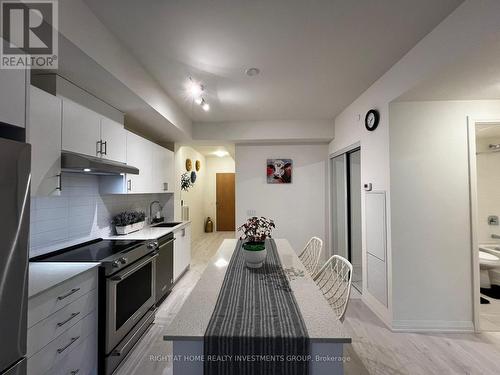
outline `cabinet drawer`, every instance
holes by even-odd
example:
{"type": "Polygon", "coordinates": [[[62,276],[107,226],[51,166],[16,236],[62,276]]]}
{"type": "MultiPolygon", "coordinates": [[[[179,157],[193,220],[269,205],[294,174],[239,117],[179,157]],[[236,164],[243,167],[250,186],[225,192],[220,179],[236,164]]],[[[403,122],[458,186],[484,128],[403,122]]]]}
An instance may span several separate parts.
{"type": "Polygon", "coordinates": [[[97,269],[92,269],[40,294],[29,299],[28,304],[28,329],[32,326],[86,294],[97,287],[97,269]]]}
{"type": "Polygon", "coordinates": [[[48,375],[93,375],[97,374],[97,334],[93,334],[84,339],[82,343],[76,347],[65,357],[63,361],[57,364],[45,374],[48,375]]]}
{"type": "Polygon", "coordinates": [[[91,312],[97,310],[97,289],[94,289],[68,305],[28,329],[27,346],[28,344],[27,353],[28,358],[33,355],[54,339],[66,331],[91,312]]]}
{"type": "Polygon", "coordinates": [[[45,374],[49,369],[54,368],[58,362],[66,359],[70,352],[87,338],[93,334],[96,334],[97,328],[97,316],[96,312],[92,312],[58,337],[37,353],[27,360],[28,374],[33,375],[45,374]]]}

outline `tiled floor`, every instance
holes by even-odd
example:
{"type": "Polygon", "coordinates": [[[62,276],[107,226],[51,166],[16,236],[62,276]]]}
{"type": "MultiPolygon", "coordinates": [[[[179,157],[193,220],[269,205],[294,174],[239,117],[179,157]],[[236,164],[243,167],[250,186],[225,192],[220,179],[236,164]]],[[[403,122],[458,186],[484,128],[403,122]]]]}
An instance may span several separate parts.
{"type": "MultiPolygon", "coordinates": [[[[350,375],[378,374],[383,375],[397,374],[448,375],[462,374],[473,375],[499,374],[500,352],[500,333],[486,332],[479,334],[437,334],[394,333],[383,324],[359,298],[359,294],[354,289],[344,322],[346,331],[353,338],[353,344],[346,347],[345,355],[350,359],[345,365],[345,374],[350,375]]],[[[172,354],[172,343],[163,341],[162,334],[164,327],[168,325],[182,305],[203,271],[208,261],[217,250],[224,238],[234,238],[234,232],[218,232],[205,235],[193,243],[193,258],[191,268],[174,288],[171,294],[160,307],[154,324],[134,349],[115,375],[129,375],[133,374],[148,375],[172,375],[172,363],[165,359],[165,355],[172,354]]]]}
{"type": "Polygon", "coordinates": [[[490,301],[490,304],[480,304],[480,324],[481,330],[488,331],[495,331],[500,332],[500,300],[489,297],[482,294],[481,293],[481,297],[485,298],[490,301]]]}

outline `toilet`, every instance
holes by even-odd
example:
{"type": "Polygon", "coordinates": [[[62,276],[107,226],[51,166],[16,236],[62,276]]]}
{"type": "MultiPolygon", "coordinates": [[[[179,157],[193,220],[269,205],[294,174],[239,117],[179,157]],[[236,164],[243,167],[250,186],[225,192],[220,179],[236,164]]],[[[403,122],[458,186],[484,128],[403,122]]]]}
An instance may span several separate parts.
{"type": "Polygon", "coordinates": [[[492,282],[496,284],[498,283],[498,274],[500,274],[500,251],[494,250],[489,249],[480,247],[479,253],[480,275],[480,287],[490,289],[492,282]],[[491,279],[490,274],[493,276],[493,280],[491,279]]]}

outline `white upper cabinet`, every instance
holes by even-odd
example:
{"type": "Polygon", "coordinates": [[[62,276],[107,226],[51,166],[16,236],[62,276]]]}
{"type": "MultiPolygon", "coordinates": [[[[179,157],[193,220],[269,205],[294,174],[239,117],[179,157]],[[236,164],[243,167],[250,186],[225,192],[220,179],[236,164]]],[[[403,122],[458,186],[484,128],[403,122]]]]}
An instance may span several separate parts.
{"type": "Polygon", "coordinates": [[[26,117],[26,111],[27,71],[23,69],[0,69],[0,121],[11,125],[15,125],[21,127],[25,127],[26,117]]]}
{"type": "Polygon", "coordinates": [[[117,122],[107,118],[89,109],[67,99],[63,99],[62,142],[62,149],[65,150],[87,155],[100,157],[124,163],[126,162],[126,132],[123,125],[117,122]]]}
{"type": "Polygon", "coordinates": [[[126,131],[123,125],[110,119],[103,117],[101,120],[101,140],[102,144],[101,149],[101,153],[102,157],[107,159],[125,163],[127,159],[126,156],[126,131]]]}
{"type": "Polygon", "coordinates": [[[159,145],[152,143],[153,152],[152,169],[152,188],[154,192],[173,192],[174,188],[174,172],[173,168],[174,162],[174,153],[171,151],[159,145]]]}
{"type": "Polygon", "coordinates": [[[147,193],[152,192],[151,174],[152,168],[152,153],[153,149],[151,146],[151,142],[131,132],[126,131],[126,146],[127,164],[139,169],[139,175],[127,174],[126,187],[128,193],[147,193]]]}
{"type": "Polygon", "coordinates": [[[174,186],[174,153],[156,144],[133,133],[126,131],[127,135],[127,164],[135,167],[139,169],[139,175],[127,175],[126,180],[126,189],[128,193],[156,193],[173,192],[174,186]]]}
{"type": "Polygon", "coordinates": [[[100,139],[101,117],[95,112],[69,100],[63,98],[62,119],[62,149],[64,150],[92,156],[100,156],[100,139]]]}
{"type": "Polygon", "coordinates": [[[57,195],[60,191],[61,133],[62,115],[62,101],[61,99],[32,86],[30,87],[29,114],[29,122],[27,128],[27,142],[31,144],[32,148],[32,157],[31,192],[32,196],[47,195],[57,195]]]}

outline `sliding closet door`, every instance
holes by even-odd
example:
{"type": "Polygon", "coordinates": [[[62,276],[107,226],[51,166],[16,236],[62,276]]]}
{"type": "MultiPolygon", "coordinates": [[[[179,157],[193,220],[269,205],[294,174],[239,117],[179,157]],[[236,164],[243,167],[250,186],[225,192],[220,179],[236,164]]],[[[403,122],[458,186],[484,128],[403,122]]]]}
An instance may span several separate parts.
{"type": "Polygon", "coordinates": [[[331,189],[332,219],[332,250],[333,254],[340,255],[348,259],[348,244],[347,199],[347,174],[346,155],[344,154],[331,159],[331,189]]]}
{"type": "Polygon", "coordinates": [[[348,175],[349,197],[348,201],[349,225],[349,259],[353,266],[353,273],[352,282],[358,291],[362,291],[362,237],[361,206],[361,161],[360,159],[361,153],[359,149],[347,154],[348,162],[348,175]]]}
{"type": "Polygon", "coordinates": [[[358,291],[362,292],[362,232],[361,209],[361,150],[357,148],[346,153],[330,159],[331,177],[331,221],[332,253],[338,255],[343,256],[351,262],[353,266],[353,285],[358,291]]]}

